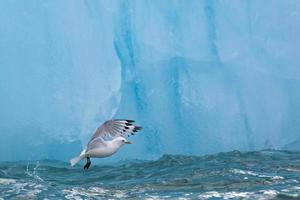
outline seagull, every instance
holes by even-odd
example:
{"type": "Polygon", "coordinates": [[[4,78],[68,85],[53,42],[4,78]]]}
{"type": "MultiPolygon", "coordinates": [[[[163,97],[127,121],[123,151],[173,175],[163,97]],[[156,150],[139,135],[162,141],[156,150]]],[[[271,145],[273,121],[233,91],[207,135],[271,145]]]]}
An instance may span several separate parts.
{"type": "Polygon", "coordinates": [[[133,135],[137,132],[142,129],[142,127],[134,125],[135,120],[117,119],[113,119],[106,121],[98,128],[89,141],[86,148],[80,154],[80,155],[70,160],[71,167],[73,166],[83,159],[88,159],[83,169],[88,169],[91,164],[90,158],[101,158],[108,157],[112,155],[118,151],[120,147],[121,147],[125,144],[131,144],[131,142],[126,139],[125,136],[133,135]]]}

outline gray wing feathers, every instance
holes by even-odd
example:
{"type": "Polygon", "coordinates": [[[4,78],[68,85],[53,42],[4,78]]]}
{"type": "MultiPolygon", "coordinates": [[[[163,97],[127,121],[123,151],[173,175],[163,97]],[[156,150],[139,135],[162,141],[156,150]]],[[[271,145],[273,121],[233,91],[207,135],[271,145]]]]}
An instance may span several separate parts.
{"type": "Polygon", "coordinates": [[[96,138],[90,141],[87,146],[86,152],[90,151],[89,150],[97,148],[101,146],[105,146],[106,144],[104,141],[104,139],[100,137],[96,138]]]}
{"type": "Polygon", "coordinates": [[[89,144],[95,139],[99,137],[103,138],[107,136],[115,137],[118,136],[126,136],[133,135],[137,132],[143,128],[132,124],[135,122],[132,120],[115,119],[113,120],[108,120],[105,122],[99,127],[98,127],[96,131],[90,140],[89,144]]]}

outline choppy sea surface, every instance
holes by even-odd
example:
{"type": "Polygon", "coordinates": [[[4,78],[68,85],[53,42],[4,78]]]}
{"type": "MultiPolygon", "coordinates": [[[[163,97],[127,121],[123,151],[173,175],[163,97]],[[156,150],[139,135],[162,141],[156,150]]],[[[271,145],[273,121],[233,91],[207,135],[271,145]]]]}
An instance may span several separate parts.
{"type": "Polygon", "coordinates": [[[12,162],[0,162],[0,199],[124,199],[300,199],[300,152],[265,150],[253,152],[243,152],[235,151],[204,156],[194,156],[166,155],[155,161],[134,160],[108,165],[92,165],[88,171],[82,169],[82,165],[72,168],[69,163],[51,160],[12,162]]]}

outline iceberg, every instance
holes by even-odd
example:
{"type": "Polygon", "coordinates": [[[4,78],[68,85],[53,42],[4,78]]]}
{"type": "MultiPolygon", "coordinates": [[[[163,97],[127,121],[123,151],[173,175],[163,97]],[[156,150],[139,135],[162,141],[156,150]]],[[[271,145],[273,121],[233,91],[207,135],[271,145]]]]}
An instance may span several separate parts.
{"type": "Polygon", "coordinates": [[[300,138],[300,66],[299,62],[300,40],[300,2],[274,0],[270,5],[258,0],[250,1],[140,1],[97,1],[89,0],[72,2],[68,1],[48,0],[39,2],[32,0],[24,2],[13,0],[0,2],[0,21],[1,25],[0,34],[0,160],[53,159],[68,160],[79,152],[95,129],[108,118],[133,118],[144,127],[142,132],[131,138],[136,146],[126,147],[113,160],[137,158],[154,159],[164,154],[188,154],[195,155],[234,150],[255,150],[264,148],[266,140],[276,149],[300,138]]]}

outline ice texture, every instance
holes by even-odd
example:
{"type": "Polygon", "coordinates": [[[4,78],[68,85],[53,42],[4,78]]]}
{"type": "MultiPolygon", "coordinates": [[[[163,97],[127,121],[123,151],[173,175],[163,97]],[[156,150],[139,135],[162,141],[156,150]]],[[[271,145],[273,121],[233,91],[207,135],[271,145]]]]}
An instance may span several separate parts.
{"type": "Polygon", "coordinates": [[[234,150],[253,150],[265,148],[280,148],[300,139],[300,2],[296,0],[251,1],[233,0],[216,1],[212,0],[179,0],[163,1],[159,0],[113,1],[84,0],[80,1],[55,0],[0,1],[0,160],[40,159],[44,158],[67,160],[79,153],[95,129],[105,120],[111,118],[124,118],[135,119],[144,129],[138,135],[128,138],[135,144],[124,148],[112,159],[123,159],[134,158],[153,159],[165,154],[191,154],[195,155],[234,150]]]}

